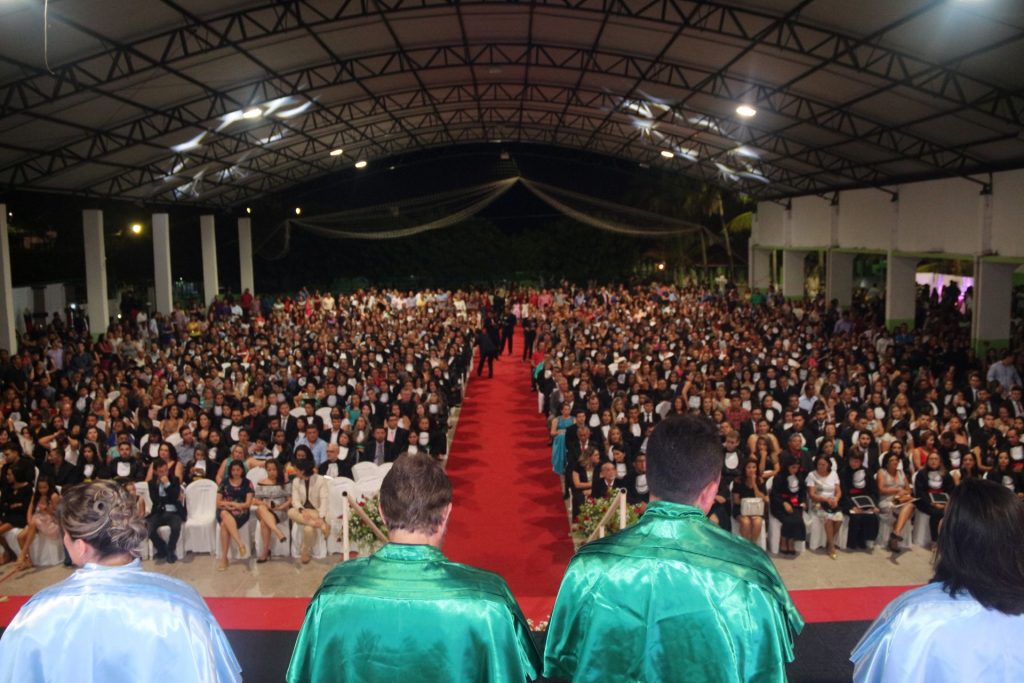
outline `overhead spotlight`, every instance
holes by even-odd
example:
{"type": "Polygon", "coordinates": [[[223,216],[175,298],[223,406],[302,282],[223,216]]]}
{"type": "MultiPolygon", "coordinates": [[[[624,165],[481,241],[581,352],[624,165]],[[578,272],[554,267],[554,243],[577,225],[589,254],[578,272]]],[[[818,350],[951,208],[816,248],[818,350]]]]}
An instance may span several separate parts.
{"type": "Polygon", "coordinates": [[[365,168],[368,164],[369,163],[365,160],[359,160],[354,164],[355,168],[360,169],[361,169],[365,168]]]}
{"type": "Polygon", "coordinates": [[[744,118],[751,118],[757,114],[757,110],[753,107],[746,104],[741,104],[736,109],[736,113],[740,116],[744,118]]]}
{"type": "Polygon", "coordinates": [[[8,217],[13,218],[13,212],[8,212],[8,217]]]}
{"type": "Polygon", "coordinates": [[[670,159],[674,157],[674,153],[668,150],[661,150],[660,155],[666,159],[670,159]]]}
{"type": "Polygon", "coordinates": [[[301,215],[302,211],[301,207],[295,207],[294,211],[296,216],[301,215]]]}
{"type": "Polygon", "coordinates": [[[262,110],[258,107],[254,107],[244,111],[242,117],[245,119],[255,119],[261,117],[263,114],[262,110]]]}
{"type": "Polygon", "coordinates": [[[252,213],[252,208],[250,207],[246,207],[245,211],[247,212],[245,213],[251,215],[252,213]]]}
{"type": "Polygon", "coordinates": [[[130,230],[133,234],[138,235],[142,232],[142,225],[137,223],[130,225],[130,230]]]}
{"type": "Polygon", "coordinates": [[[331,157],[335,157],[339,156],[343,154],[343,149],[339,148],[330,151],[329,154],[331,157]]]}
{"type": "Polygon", "coordinates": [[[664,270],[666,266],[664,262],[659,262],[656,267],[657,267],[657,270],[662,271],[664,270]]]}

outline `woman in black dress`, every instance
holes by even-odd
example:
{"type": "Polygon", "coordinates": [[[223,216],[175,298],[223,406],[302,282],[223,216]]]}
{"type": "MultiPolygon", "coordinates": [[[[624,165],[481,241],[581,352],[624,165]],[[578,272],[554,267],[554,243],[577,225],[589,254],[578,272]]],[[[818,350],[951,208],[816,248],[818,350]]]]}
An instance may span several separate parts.
{"type": "Polygon", "coordinates": [[[874,542],[878,535],[879,527],[878,491],[875,479],[864,464],[863,453],[858,449],[851,449],[850,455],[840,472],[840,481],[842,490],[845,494],[839,502],[848,519],[847,550],[867,549],[869,542],[874,542]],[[862,496],[871,498],[871,507],[859,506],[853,498],[862,496]]]}
{"type": "Polygon", "coordinates": [[[238,530],[248,521],[254,494],[253,486],[245,476],[245,467],[240,461],[231,461],[228,467],[228,473],[219,487],[217,497],[218,521],[220,529],[221,558],[217,567],[220,572],[228,567],[228,552],[231,539],[235,541],[240,559],[245,559],[248,553],[247,547],[242,541],[238,530]]]}
{"type": "Polygon", "coordinates": [[[806,540],[806,529],[803,513],[807,505],[805,477],[800,476],[800,461],[788,457],[783,460],[781,473],[774,478],[770,499],[770,510],[772,515],[781,522],[779,553],[783,555],[796,555],[795,542],[806,540]]]}
{"type": "Polygon", "coordinates": [[[9,467],[6,472],[7,484],[10,495],[0,500],[0,549],[5,553],[0,563],[1,565],[12,561],[17,557],[15,549],[11,548],[4,539],[4,535],[13,529],[23,529],[27,524],[27,517],[33,493],[33,486],[28,482],[17,481],[13,467],[9,467]]]}
{"type": "Polygon", "coordinates": [[[932,451],[927,457],[924,468],[918,472],[915,478],[914,495],[917,500],[915,504],[918,510],[928,515],[932,542],[933,547],[937,541],[939,524],[945,513],[947,503],[933,500],[933,496],[940,494],[950,495],[955,486],[952,478],[943,466],[941,458],[937,451],[932,451]]]}

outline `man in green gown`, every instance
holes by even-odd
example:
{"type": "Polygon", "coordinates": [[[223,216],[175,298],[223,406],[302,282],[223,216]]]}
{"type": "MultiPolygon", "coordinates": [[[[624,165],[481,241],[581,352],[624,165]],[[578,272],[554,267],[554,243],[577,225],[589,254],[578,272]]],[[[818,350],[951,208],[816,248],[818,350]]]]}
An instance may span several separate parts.
{"type": "Polygon", "coordinates": [[[450,482],[441,467],[427,454],[399,457],[382,483],[379,509],[389,528],[390,543],[372,556],[340,564],[328,573],[308,608],[287,673],[288,683],[455,681],[525,681],[539,676],[541,661],[533,645],[525,618],[503,579],[498,575],[447,560],[440,550],[452,508],[450,482]]]}
{"type": "Polygon", "coordinates": [[[652,502],[638,524],[581,548],[570,563],[560,589],[550,623],[545,656],[545,676],[574,681],[677,681],[714,683],[785,680],[785,663],[793,660],[793,640],[804,625],[769,558],[761,549],[709,522],[706,517],[718,489],[724,454],[716,431],[704,419],[690,416],[664,419],[654,430],[647,445],[647,474],[652,502]]]}

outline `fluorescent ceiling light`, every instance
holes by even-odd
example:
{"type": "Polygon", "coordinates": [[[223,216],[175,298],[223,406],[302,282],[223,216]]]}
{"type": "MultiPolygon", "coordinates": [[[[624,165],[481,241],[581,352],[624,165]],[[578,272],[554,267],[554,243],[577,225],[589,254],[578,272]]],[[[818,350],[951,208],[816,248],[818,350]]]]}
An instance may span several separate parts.
{"type": "Polygon", "coordinates": [[[343,153],[343,149],[339,148],[330,151],[329,154],[331,157],[335,157],[339,156],[343,153]]]}
{"type": "Polygon", "coordinates": [[[740,104],[736,109],[736,113],[740,116],[744,118],[751,118],[757,114],[757,110],[753,107],[749,105],[745,104],[740,104]]]}
{"type": "Polygon", "coordinates": [[[305,112],[307,110],[312,106],[312,101],[307,101],[297,107],[279,112],[275,115],[279,118],[285,119],[293,117],[305,112]]]}
{"type": "Polygon", "coordinates": [[[661,150],[660,155],[666,159],[670,159],[674,157],[674,153],[668,150],[661,150]]]}
{"type": "Polygon", "coordinates": [[[263,115],[263,111],[258,107],[253,107],[243,112],[242,117],[245,119],[254,119],[259,118],[263,115]]]}
{"type": "Polygon", "coordinates": [[[206,130],[191,139],[177,145],[172,146],[170,149],[177,153],[185,152],[199,147],[202,140],[206,134],[206,130]]]}
{"type": "Polygon", "coordinates": [[[354,164],[355,168],[359,169],[363,169],[367,166],[368,162],[364,160],[359,160],[354,164]]]}

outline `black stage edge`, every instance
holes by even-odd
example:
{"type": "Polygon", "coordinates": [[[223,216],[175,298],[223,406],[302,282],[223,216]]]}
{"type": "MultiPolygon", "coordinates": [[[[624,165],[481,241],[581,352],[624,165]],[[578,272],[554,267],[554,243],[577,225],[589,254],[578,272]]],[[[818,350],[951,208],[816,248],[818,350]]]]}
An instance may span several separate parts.
{"type": "MultiPolygon", "coordinates": [[[[869,626],[870,622],[809,623],[796,641],[796,661],[787,667],[789,680],[795,683],[846,683],[852,679],[852,666],[848,660],[849,653],[869,626]]],[[[248,683],[281,683],[284,678],[298,632],[286,631],[255,631],[227,630],[226,634],[243,669],[243,679],[248,683]]],[[[546,633],[535,631],[532,635],[539,650],[543,651],[546,633]]]]}

